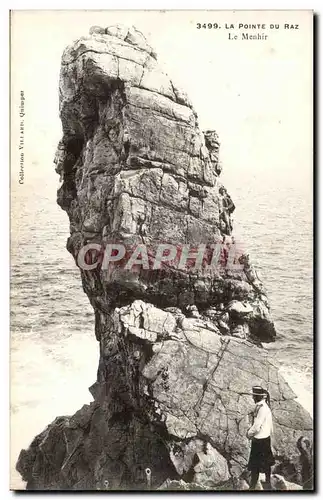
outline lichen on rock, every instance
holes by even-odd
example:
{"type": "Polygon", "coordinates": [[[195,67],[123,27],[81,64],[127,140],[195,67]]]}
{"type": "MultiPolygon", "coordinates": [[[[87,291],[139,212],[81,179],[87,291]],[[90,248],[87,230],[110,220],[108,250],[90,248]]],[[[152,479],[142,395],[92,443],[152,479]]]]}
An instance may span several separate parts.
{"type": "MultiPolygon", "coordinates": [[[[179,269],[173,262],[161,268],[127,270],[123,264],[105,270],[102,262],[91,270],[80,268],[83,287],[95,312],[95,335],[100,344],[100,358],[96,381],[90,389],[94,401],[70,417],[59,417],[34,439],[28,450],[22,450],[17,466],[29,489],[185,489],[221,489],[231,482],[238,483],[246,465],[249,451],[246,433],[251,405],[250,388],[256,384],[266,386],[271,395],[275,429],[274,453],[278,464],[287,463],[296,470],[297,459],[296,440],[311,433],[312,425],[309,415],[295,400],[295,396],[269,359],[260,342],[274,341],[276,334],[264,288],[246,254],[240,254],[238,271],[220,265],[216,270],[179,269]],[[145,470],[152,469],[149,486],[145,470]]],[[[144,243],[153,249],[161,243],[182,247],[203,244],[207,247],[217,241],[223,242],[221,258],[227,260],[225,239],[231,236],[233,203],[220,180],[219,139],[215,131],[200,132],[197,115],[188,97],[160,68],[156,54],[139,31],[121,26],[103,28],[97,26],[90,28],[90,35],[79,39],[63,52],[60,77],[60,111],[63,133],[55,158],[56,170],[63,182],[58,191],[57,203],[69,214],[70,230],[67,247],[77,263],[80,250],[90,243],[103,249],[112,242],[124,245],[128,249],[144,243]]]]}

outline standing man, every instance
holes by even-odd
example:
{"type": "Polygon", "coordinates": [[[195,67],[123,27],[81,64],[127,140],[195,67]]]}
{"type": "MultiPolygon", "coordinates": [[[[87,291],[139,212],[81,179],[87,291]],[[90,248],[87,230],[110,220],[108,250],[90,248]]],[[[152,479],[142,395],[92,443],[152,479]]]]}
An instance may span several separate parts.
{"type": "Polygon", "coordinates": [[[251,441],[251,450],[247,469],[251,471],[251,478],[250,489],[254,490],[259,478],[259,473],[265,473],[266,477],[266,485],[265,489],[271,490],[270,476],[271,478],[271,466],[275,463],[271,448],[271,437],[273,428],[272,421],[272,414],[269,405],[269,395],[268,391],[259,386],[254,386],[252,389],[252,394],[255,404],[256,402],[255,408],[252,414],[252,425],[247,432],[247,436],[251,441]]]}
{"type": "Polygon", "coordinates": [[[232,229],[232,224],[231,226],[230,216],[235,209],[235,206],[231,198],[224,187],[222,185],[219,190],[220,198],[220,204],[221,204],[219,212],[219,218],[221,223],[221,219],[225,224],[226,228],[225,229],[225,233],[230,236],[232,229]]]}

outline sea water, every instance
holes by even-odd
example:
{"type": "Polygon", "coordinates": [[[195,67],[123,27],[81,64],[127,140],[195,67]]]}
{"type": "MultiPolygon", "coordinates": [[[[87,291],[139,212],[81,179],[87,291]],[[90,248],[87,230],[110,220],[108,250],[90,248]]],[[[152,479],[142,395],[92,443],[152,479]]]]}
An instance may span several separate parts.
{"type": "MultiPolygon", "coordinates": [[[[11,257],[11,488],[24,488],[24,484],[14,468],[20,451],[57,416],[71,414],[93,399],[87,389],[95,381],[98,361],[98,345],[94,333],[94,313],[82,289],[80,276],[73,259],[65,247],[69,231],[68,217],[56,203],[57,176],[53,173],[27,180],[25,185],[12,184],[11,257]]],[[[312,414],[313,371],[312,264],[312,193],[307,184],[285,177],[280,178],[276,171],[275,177],[246,173],[240,176],[223,173],[223,180],[237,207],[233,215],[235,236],[241,240],[266,287],[278,335],[276,343],[266,344],[272,357],[306,409],[312,414]]]]}

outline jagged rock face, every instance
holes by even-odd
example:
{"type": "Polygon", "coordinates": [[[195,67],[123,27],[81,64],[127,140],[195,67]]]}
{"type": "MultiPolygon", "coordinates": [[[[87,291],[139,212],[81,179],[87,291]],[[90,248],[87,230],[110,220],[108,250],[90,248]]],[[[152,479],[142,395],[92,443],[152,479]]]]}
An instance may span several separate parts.
{"type": "Polygon", "coordinates": [[[179,480],[204,489],[221,488],[232,478],[239,484],[239,477],[246,467],[249,451],[249,442],[246,436],[252,404],[250,388],[255,383],[269,388],[274,419],[274,435],[273,450],[277,460],[277,471],[289,469],[287,478],[300,482],[298,471],[301,463],[295,443],[302,436],[311,436],[312,422],[308,414],[295,400],[295,395],[268,359],[266,351],[244,340],[221,336],[206,318],[187,318],[178,310],[162,310],[142,301],[136,301],[130,305],[115,309],[100,343],[101,354],[97,382],[90,388],[95,400],[90,406],[84,407],[72,417],[59,418],[36,438],[27,452],[23,451],[17,467],[31,489],[104,489],[104,481],[109,481],[109,489],[145,488],[147,484],[144,471],[148,466],[152,471],[152,488],[158,488],[166,479],[179,480]]]}
{"type": "MultiPolygon", "coordinates": [[[[191,455],[191,462],[184,464],[189,453],[187,445],[199,439],[212,446],[226,459],[231,474],[238,476],[246,465],[249,453],[249,447],[246,432],[250,425],[249,414],[253,404],[249,388],[254,384],[269,388],[275,430],[274,453],[282,460],[290,460],[298,455],[296,444],[298,437],[311,433],[312,423],[308,414],[295,400],[295,395],[270,361],[266,351],[244,340],[219,335],[207,320],[200,318],[186,318],[176,312],[163,311],[141,301],[136,301],[131,305],[115,310],[106,333],[101,341],[102,363],[99,370],[97,383],[91,389],[96,399],[104,399],[107,392],[111,391],[111,380],[114,374],[107,372],[118,364],[120,338],[125,340],[127,352],[123,359],[139,373],[129,378],[137,380],[138,401],[143,405],[141,411],[147,414],[150,422],[165,429],[164,434],[169,436],[168,446],[176,445],[182,457],[184,473],[179,459],[173,461],[180,476],[191,468],[195,453],[191,455]]],[[[218,480],[213,478],[214,485],[227,479],[227,468],[222,471],[217,459],[218,464],[212,466],[213,472],[219,474],[218,480]]]]}
{"type": "MultiPolygon", "coordinates": [[[[178,269],[174,262],[159,270],[137,268],[131,272],[121,265],[105,270],[101,264],[92,270],[81,269],[82,283],[95,312],[95,332],[100,344],[100,358],[96,381],[90,389],[95,401],[70,417],[59,417],[36,437],[28,450],[21,452],[17,466],[29,489],[173,489],[230,489],[230,484],[243,490],[246,482],[238,479],[247,464],[249,445],[246,436],[252,404],[250,389],[255,384],[267,387],[271,395],[275,429],[274,449],[279,473],[288,469],[291,481],[297,473],[298,454],[296,444],[298,438],[311,434],[311,418],[295,400],[295,396],[270,362],[259,341],[274,341],[275,334],[264,289],[246,255],[241,254],[241,270],[229,270],[224,266],[211,270],[178,269]],[[146,468],[151,469],[151,479],[146,476],[146,468]]],[[[64,133],[56,154],[56,169],[64,182],[58,192],[58,203],[68,214],[70,221],[68,248],[77,262],[80,250],[90,242],[103,248],[110,243],[122,243],[127,249],[143,243],[153,250],[158,243],[172,244],[179,248],[185,245],[211,244],[231,233],[232,227],[227,193],[220,182],[219,141],[215,131],[200,132],[195,111],[187,97],[159,68],[155,53],[136,29],[92,27],[90,36],[82,38],[65,50],[62,60],[60,83],[60,111],[64,133]]]]}
{"type": "MultiPolygon", "coordinates": [[[[94,26],[91,37],[84,37],[65,50],[62,60],[60,83],[60,112],[64,134],[57,153],[56,168],[64,181],[58,193],[58,202],[69,215],[71,235],[68,241],[68,248],[76,260],[81,248],[90,243],[97,243],[103,250],[109,242],[120,243],[130,250],[143,243],[154,253],[159,243],[173,244],[180,250],[185,244],[195,248],[200,244],[211,245],[231,233],[231,211],[223,207],[223,198],[228,195],[219,181],[219,140],[215,131],[206,131],[204,135],[199,129],[196,113],[186,95],[160,70],[154,53],[138,31],[115,27],[104,30],[94,26]]],[[[105,314],[138,298],[163,306],[185,307],[192,304],[203,310],[234,299],[247,300],[254,306],[253,318],[247,318],[251,335],[270,342],[275,336],[264,291],[247,260],[242,271],[228,270],[220,266],[215,271],[187,269],[181,270],[171,262],[160,270],[137,268],[128,271],[124,265],[114,266],[105,272],[100,265],[93,271],[81,270],[83,286],[95,310],[105,314]]],[[[102,328],[97,318],[97,332],[102,328]]]]}

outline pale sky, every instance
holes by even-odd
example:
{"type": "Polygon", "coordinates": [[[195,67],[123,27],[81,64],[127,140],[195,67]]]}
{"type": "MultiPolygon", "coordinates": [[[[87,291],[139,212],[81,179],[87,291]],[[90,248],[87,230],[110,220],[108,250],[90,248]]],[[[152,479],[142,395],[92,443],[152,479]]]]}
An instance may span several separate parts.
{"type": "Polygon", "coordinates": [[[157,53],[159,61],[171,78],[187,92],[198,114],[201,129],[213,128],[218,131],[222,145],[221,158],[226,170],[237,175],[250,170],[255,175],[270,171],[274,175],[291,174],[311,188],[312,162],[312,17],[310,11],[163,11],[14,11],[12,19],[12,64],[11,68],[12,96],[12,167],[13,183],[17,182],[19,166],[18,142],[15,135],[19,127],[19,94],[22,89],[25,94],[25,169],[27,182],[34,177],[54,176],[53,159],[57,143],[61,136],[61,128],[58,113],[58,83],[61,55],[65,47],[81,36],[85,36],[92,25],[108,26],[115,24],[134,25],[142,31],[157,53]],[[225,29],[225,24],[240,23],[266,23],[268,29],[256,31],[269,35],[266,41],[228,40],[229,31],[239,34],[243,32],[253,34],[254,30],[225,29]],[[218,22],[222,29],[197,29],[196,22],[218,22]],[[283,30],[284,23],[299,25],[298,30],[283,30]],[[280,30],[269,30],[269,23],[280,24],[280,30]]]}

